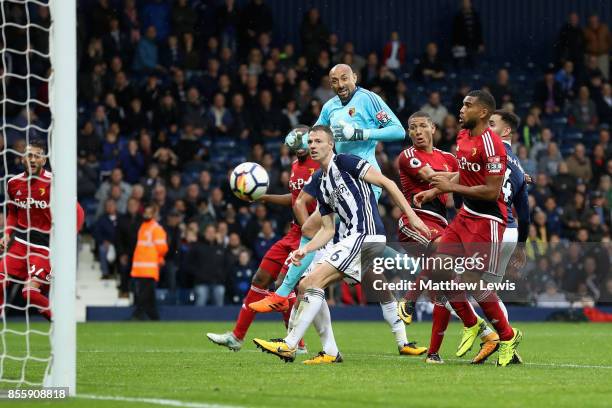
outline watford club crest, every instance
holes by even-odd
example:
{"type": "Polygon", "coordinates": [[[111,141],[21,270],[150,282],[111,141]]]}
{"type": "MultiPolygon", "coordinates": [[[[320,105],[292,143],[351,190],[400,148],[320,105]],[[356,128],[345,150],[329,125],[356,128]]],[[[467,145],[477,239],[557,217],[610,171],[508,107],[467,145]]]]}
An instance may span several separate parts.
{"type": "Polygon", "coordinates": [[[348,113],[350,117],[353,117],[354,116],[356,112],[356,108],[354,107],[349,107],[348,109],[348,113]]]}

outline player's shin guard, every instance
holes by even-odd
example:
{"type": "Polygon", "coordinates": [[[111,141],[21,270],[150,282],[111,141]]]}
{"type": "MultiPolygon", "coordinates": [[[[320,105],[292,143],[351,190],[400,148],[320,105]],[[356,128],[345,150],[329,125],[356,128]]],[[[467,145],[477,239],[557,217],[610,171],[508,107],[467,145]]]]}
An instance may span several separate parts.
{"type": "Polygon", "coordinates": [[[329,307],[326,301],[323,301],[319,310],[313,321],[316,330],[319,335],[321,342],[323,351],[328,355],[337,356],[339,351],[335,339],[331,323],[331,319],[329,307]]]}
{"type": "Polygon", "coordinates": [[[444,335],[449,323],[451,315],[450,311],[446,307],[439,304],[435,304],[433,309],[431,337],[428,352],[427,354],[438,353],[441,345],[444,338],[444,335]]]}
{"type": "MultiPolygon", "coordinates": [[[[295,287],[297,283],[304,273],[308,268],[315,256],[315,250],[305,255],[303,259],[301,260],[301,264],[298,266],[291,264],[283,281],[280,287],[276,290],[276,294],[281,295],[279,296],[287,297],[295,287]]],[[[306,245],[311,239],[302,235],[300,242],[300,247],[306,245]]]]}
{"type": "Polygon", "coordinates": [[[234,336],[239,340],[243,340],[257,313],[247,307],[249,304],[263,299],[269,292],[262,288],[252,285],[244,300],[233,331],[234,336]]]}
{"type": "Polygon", "coordinates": [[[384,303],[380,303],[384,319],[389,325],[393,334],[394,334],[398,346],[402,347],[408,342],[407,338],[405,325],[398,315],[397,310],[397,302],[395,301],[384,303]]]}
{"type": "Polygon", "coordinates": [[[300,304],[300,308],[298,320],[294,329],[289,333],[285,339],[285,343],[291,348],[296,348],[300,339],[302,339],[308,328],[313,321],[321,306],[322,302],[325,302],[325,297],[324,290],[320,288],[310,288],[305,291],[303,300],[300,304]]]}
{"type": "Polygon", "coordinates": [[[500,300],[495,292],[490,292],[482,297],[475,296],[483,312],[487,318],[495,328],[499,336],[501,341],[507,341],[513,338],[514,333],[503,310],[500,306],[500,300]]]}
{"type": "Polygon", "coordinates": [[[51,311],[49,307],[49,299],[40,292],[40,289],[36,288],[27,287],[22,290],[22,297],[30,304],[35,306],[39,313],[49,321],[51,320],[51,311]]]}

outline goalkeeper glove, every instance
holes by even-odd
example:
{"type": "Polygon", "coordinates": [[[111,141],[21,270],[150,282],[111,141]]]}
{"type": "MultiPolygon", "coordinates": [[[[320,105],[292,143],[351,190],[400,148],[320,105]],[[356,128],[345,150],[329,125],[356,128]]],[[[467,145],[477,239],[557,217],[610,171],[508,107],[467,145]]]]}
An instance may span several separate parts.
{"type": "Polygon", "coordinates": [[[303,133],[299,132],[299,133],[293,130],[285,137],[285,143],[291,151],[296,151],[300,149],[309,149],[306,142],[308,133],[303,133]]]}
{"type": "Polygon", "coordinates": [[[415,311],[415,303],[404,300],[402,300],[397,303],[397,309],[398,315],[403,322],[408,325],[411,324],[413,315],[415,311]]]}
{"type": "Polygon", "coordinates": [[[347,123],[341,120],[338,125],[335,125],[331,127],[334,138],[337,141],[356,141],[367,140],[368,136],[367,132],[362,129],[358,129],[347,123]]]}

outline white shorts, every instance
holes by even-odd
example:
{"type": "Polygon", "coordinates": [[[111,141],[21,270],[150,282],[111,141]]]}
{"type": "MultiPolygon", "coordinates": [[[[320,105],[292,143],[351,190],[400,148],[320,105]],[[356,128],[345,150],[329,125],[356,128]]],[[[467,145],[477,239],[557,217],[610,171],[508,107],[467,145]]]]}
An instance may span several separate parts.
{"type": "Polygon", "coordinates": [[[500,283],[504,276],[509,262],[516,248],[518,240],[518,228],[506,228],[503,235],[498,263],[494,271],[485,272],[482,276],[483,280],[490,283],[500,283]]]}
{"type": "Polygon", "coordinates": [[[381,256],[386,244],[386,237],[383,235],[352,235],[332,245],[326,249],[324,256],[321,257],[318,263],[325,262],[329,263],[345,275],[349,283],[361,283],[362,263],[371,264],[374,257],[381,256]]]}

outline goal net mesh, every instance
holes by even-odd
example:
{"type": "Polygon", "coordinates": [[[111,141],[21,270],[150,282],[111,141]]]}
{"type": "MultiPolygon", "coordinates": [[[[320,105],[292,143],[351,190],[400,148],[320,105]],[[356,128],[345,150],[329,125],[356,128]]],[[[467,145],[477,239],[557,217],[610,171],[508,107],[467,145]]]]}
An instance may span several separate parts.
{"type": "MultiPolygon", "coordinates": [[[[0,40],[1,120],[0,155],[2,161],[0,168],[2,183],[0,183],[3,216],[1,220],[3,237],[6,232],[7,212],[10,204],[15,204],[8,195],[7,186],[10,179],[22,173],[24,169],[22,162],[26,145],[32,140],[42,140],[50,147],[49,134],[53,124],[49,102],[49,91],[52,78],[50,51],[51,18],[48,0],[0,0],[0,40]]],[[[41,386],[50,368],[52,357],[50,342],[52,327],[39,313],[45,309],[32,301],[29,290],[23,290],[37,280],[35,267],[30,264],[30,247],[26,246],[26,254],[17,256],[8,253],[6,247],[0,254],[1,270],[0,275],[2,295],[1,311],[0,388],[31,387],[41,386]],[[26,275],[16,276],[7,265],[10,257],[21,261],[27,271],[26,275]]],[[[28,198],[31,192],[32,177],[27,177],[28,198]]],[[[31,228],[19,231],[29,237],[32,232],[31,228]]],[[[44,283],[41,287],[41,294],[48,296],[44,283]]]]}

